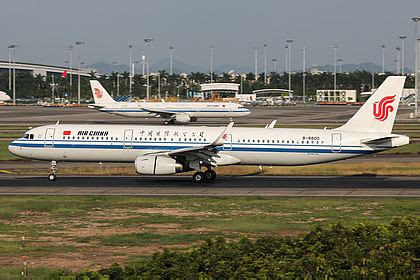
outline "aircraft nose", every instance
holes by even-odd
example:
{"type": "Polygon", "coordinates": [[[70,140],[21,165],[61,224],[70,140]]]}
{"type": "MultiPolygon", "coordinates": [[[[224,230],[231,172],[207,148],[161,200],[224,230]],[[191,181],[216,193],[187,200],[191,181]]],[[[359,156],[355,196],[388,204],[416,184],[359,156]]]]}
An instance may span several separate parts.
{"type": "Polygon", "coordinates": [[[10,143],[8,147],[9,152],[13,154],[14,155],[19,156],[20,152],[19,152],[21,148],[15,145],[15,141],[14,141],[10,143]]]}

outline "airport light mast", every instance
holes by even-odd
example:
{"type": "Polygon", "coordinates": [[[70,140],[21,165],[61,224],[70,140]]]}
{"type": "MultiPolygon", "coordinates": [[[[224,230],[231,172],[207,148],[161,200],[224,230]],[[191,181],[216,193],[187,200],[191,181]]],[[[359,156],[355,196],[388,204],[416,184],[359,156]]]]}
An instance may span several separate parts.
{"type": "Polygon", "coordinates": [[[408,38],[405,36],[399,36],[399,37],[401,40],[401,73],[403,77],[405,75],[404,70],[404,39],[408,38]]]}
{"type": "Polygon", "coordinates": [[[15,51],[18,46],[19,48],[19,45],[15,44],[11,44],[8,46],[9,50],[9,91],[11,88],[11,74],[10,76],[11,70],[11,57],[12,55],[13,67],[13,89],[12,87],[13,93],[13,103],[17,102],[16,101],[16,68],[15,51]]]}
{"type": "Polygon", "coordinates": [[[382,50],[382,55],[381,53],[382,57],[382,74],[386,73],[385,72],[385,47],[387,46],[383,45],[381,46],[382,50]]]}
{"type": "MultiPolygon", "coordinates": [[[[117,74],[116,77],[117,82],[116,80],[116,86],[117,96],[119,96],[119,90],[120,86],[119,83],[119,79],[120,75],[118,71],[115,73],[117,74]]],[[[115,61],[113,61],[112,64],[115,64],[113,65],[117,66],[117,62],[115,61]]]]}
{"type": "Polygon", "coordinates": [[[420,17],[413,17],[412,20],[414,21],[415,25],[415,34],[414,38],[415,46],[415,90],[415,113],[414,111],[415,116],[418,116],[418,98],[419,76],[419,68],[418,70],[419,65],[418,58],[419,60],[418,53],[420,39],[418,37],[418,29],[417,24],[420,20],[420,17]]]}
{"type": "Polygon", "coordinates": [[[264,46],[264,84],[267,84],[267,45],[266,43],[262,46],[264,46]]]}
{"type": "Polygon", "coordinates": [[[254,69],[255,81],[259,80],[258,79],[258,51],[259,47],[257,46],[255,46],[253,47],[254,51],[254,69]]]}
{"type": "Polygon", "coordinates": [[[131,95],[132,92],[132,84],[133,72],[132,55],[132,47],[134,47],[130,44],[129,46],[128,44],[129,52],[129,69],[130,67],[129,74],[129,91],[131,95]]]}
{"type": "Polygon", "coordinates": [[[80,51],[81,45],[85,44],[84,43],[83,41],[79,41],[77,42],[76,42],[78,53],[78,97],[77,95],[78,104],[82,103],[81,102],[81,92],[80,75],[80,70],[81,72],[80,66],[81,68],[80,51]]]}
{"type": "Polygon", "coordinates": [[[337,68],[336,70],[337,54],[337,47],[338,46],[334,45],[331,47],[333,48],[334,58],[334,70],[333,68],[334,74],[333,72],[334,80],[334,97],[336,94],[336,88],[337,84],[336,80],[337,68]]]}
{"type": "Polygon", "coordinates": [[[73,65],[72,67],[73,51],[73,45],[69,45],[68,49],[69,51],[69,69],[70,85],[71,90],[72,88],[72,69],[73,65]]]}
{"type": "Polygon", "coordinates": [[[290,39],[286,40],[286,41],[288,44],[288,49],[287,47],[288,53],[288,84],[289,98],[289,102],[291,102],[291,96],[292,98],[291,89],[291,50],[292,44],[294,41],[290,39]]]}
{"type": "Polygon", "coordinates": [[[304,46],[304,48],[302,48],[303,61],[302,76],[302,96],[303,102],[305,105],[306,101],[306,54],[307,50],[304,46]]]}
{"type": "Polygon", "coordinates": [[[170,64],[169,75],[172,76],[173,74],[173,56],[174,48],[175,47],[171,46],[169,48],[169,54],[170,64]]]}
{"type": "Polygon", "coordinates": [[[214,52],[215,46],[216,45],[212,44],[209,46],[210,50],[210,83],[213,83],[213,68],[214,52]]]}
{"type": "Polygon", "coordinates": [[[337,61],[339,65],[338,72],[340,75],[342,72],[342,64],[343,60],[340,58],[338,58],[337,61]]]}
{"type": "Polygon", "coordinates": [[[149,60],[150,54],[150,44],[155,40],[152,38],[144,38],[144,41],[146,45],[146,55],[143,55],[142,58],[143,62],[146,67],[146,76],[147,84],[146,97],[148,101],[150,98],[150,90],[149,81],[150,77],[149,68],[150,58],[149,60]]]}
{"type": "Polygon", "coordinates": [[[272,59],[273,65],[273,72],[275,72],[276,74],[277,70],[277,59],[273,58],[275,59],[272,59]]]}
{"type": "Polygon", "coordinates": [[[398,47],[396,47],[396,60],[395,58],[396,66],[396,73],[397,75],[400,74],[401,67],[400,66],[400,59],[401,55],[400,53],[401,49],[398,47]]]}

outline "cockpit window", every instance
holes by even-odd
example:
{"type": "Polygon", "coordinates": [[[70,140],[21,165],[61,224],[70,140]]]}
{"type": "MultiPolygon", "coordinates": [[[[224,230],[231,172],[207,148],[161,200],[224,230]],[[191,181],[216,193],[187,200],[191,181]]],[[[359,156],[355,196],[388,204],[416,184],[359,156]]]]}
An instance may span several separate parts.
{"type": "Polygon", "coordinates": [[[34,134],[24,134],[23,137],[25,139],[34,139],[34,134]]]}

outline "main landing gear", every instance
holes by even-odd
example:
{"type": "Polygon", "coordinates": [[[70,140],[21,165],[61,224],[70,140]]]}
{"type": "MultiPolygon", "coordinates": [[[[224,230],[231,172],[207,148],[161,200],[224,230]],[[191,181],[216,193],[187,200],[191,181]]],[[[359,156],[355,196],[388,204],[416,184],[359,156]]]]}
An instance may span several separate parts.
{"type": "Polygon", "coordinates": [[[210,182],[214,181],[216,178],[216,172],[213,170],[209,169],[204,172],[199,171],[193,174],[193,182],[197,183],[210,182]]]}
{"type": "Polygon", "coordinates": [[[171,125],[175,123],[175,120],[173,119],[168,120],[164,121],[164,125],[168,125],[171,124],[171,125]]]}
{"type": "Polygon", "coordinates": [[[57,162],[55,161],[51,161],[51,163],[50,172],[51,172],[48,176],[49,181],[54,181],[56,180],[56,176],[57,162]]]}

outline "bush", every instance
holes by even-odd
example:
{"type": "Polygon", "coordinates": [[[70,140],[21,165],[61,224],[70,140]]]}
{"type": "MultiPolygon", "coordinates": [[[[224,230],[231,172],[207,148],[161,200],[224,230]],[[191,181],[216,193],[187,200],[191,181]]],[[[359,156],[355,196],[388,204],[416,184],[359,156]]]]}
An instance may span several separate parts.
{"type": "Polygon", "coordinates": [[[351,279],[416,279],[416,252],[418,256],[419,234],[419,219],[415,217],[407,217],[394,220],[389,224],[359,224],[351,228],[344,227],[340,224],[336,224],[325,227],[320,226],[308,233],[295,238],[273,237],[265,237],[252,241],[245,238],[235,242],[227,242],[222,238],[209,239],[199,247],[189,252],[177,252],[166,250],[160,253],[155,253],[152,258],[133,265],[122,266],[115,264],[109,268],[94,272],[84,272],[77,274],[67,274],[55,275],[55,279],[152,279],[204,279],[209,278],[220,279],[235,278],[239,279],[254,278],[313,279],[326,278],[351,279]],[[60,278],[71,276],[77,278],[60,278]]]}

